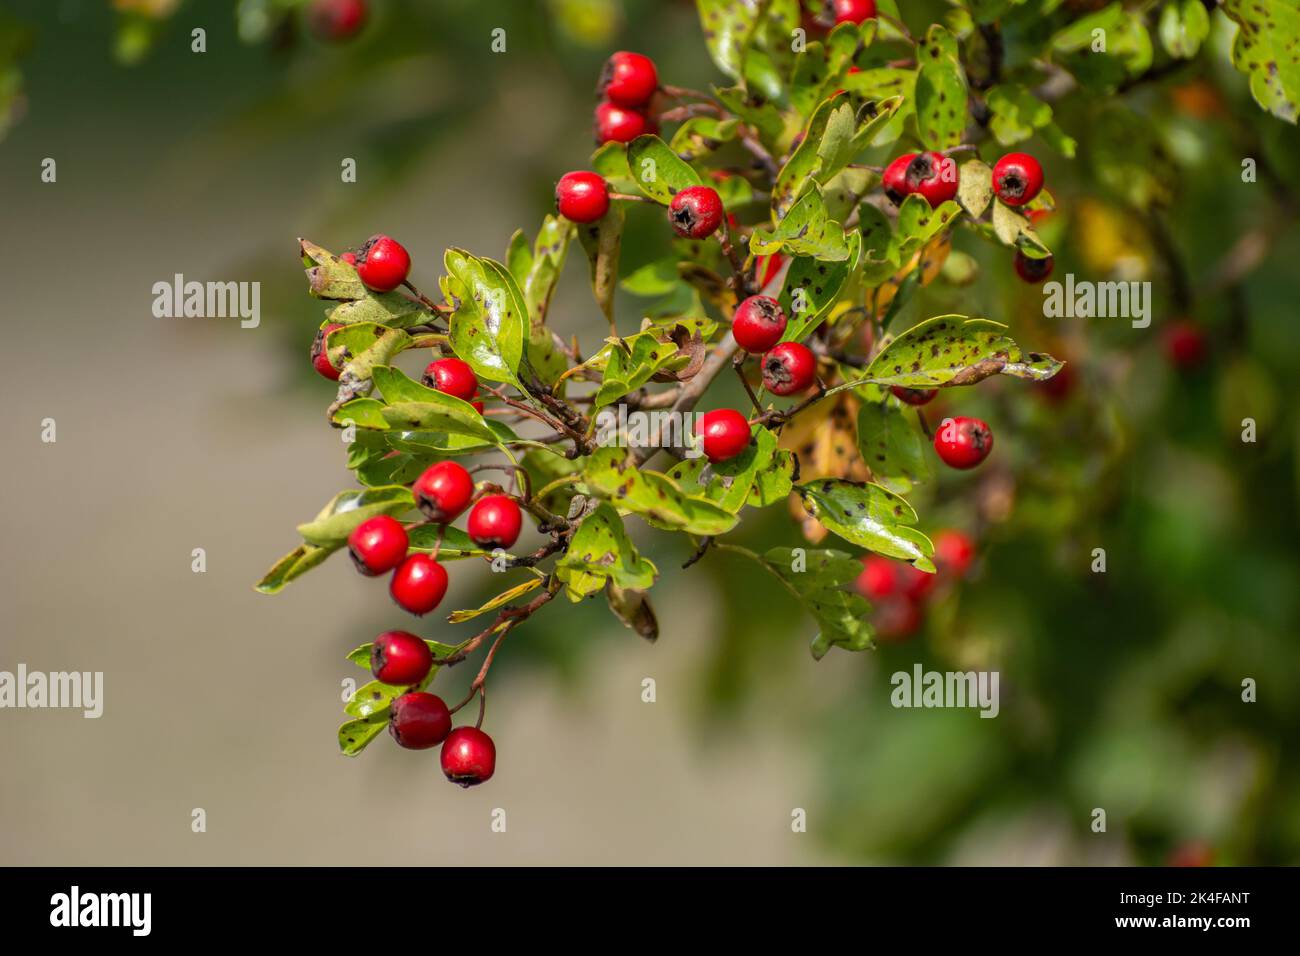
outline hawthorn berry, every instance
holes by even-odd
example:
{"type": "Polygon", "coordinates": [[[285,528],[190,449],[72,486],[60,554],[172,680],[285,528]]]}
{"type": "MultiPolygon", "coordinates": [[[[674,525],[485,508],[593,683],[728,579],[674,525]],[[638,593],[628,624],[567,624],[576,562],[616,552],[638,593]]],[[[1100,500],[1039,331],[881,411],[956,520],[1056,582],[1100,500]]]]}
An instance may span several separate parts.
{"type": "Polygon", "coordinates": [[[853,583],[854,589],[862,596],[872,601],[879,601],[895,593],[898,585],[897,571],[898,567],[897,563],[880,555],[868,554],[860,558],[863,568],[853,583]]]}
{"type": "Polygon", "coordinates": [[[969,417],[945,418],[935,433],[934,446],[941,459],[951,467],[964,470],[974,468],[986,459],[993,446],[993,435],[988,425],[981,420],[969,417]]]}
{"type": "Polygon", "coordinates": [[[377,576],[396,568],[406,556],[409,544],[407,532],[402,524],[389,515],[378,515],[364,521],[353,530],[348,539],[349,553],[358,571],[367,576],[377,576]]]}
{"type": "Polygon", "coordinates": [[[699,421],[696,430],[701,437],[704,454],[711,463],[719,463],[733,458],[742,453],[749,444],[751,435],[749,423],[743,414],[733,409],[716,409],[705,413],[699,421]]]}
{"type": "Polygon", "coordinates": [[[471,403],[478,394],[479,382],[471,366],[462,360],[454,357],[446,357],[431,362],[426,368],[422,377],[423,384],[436,390],[471,403]]]}
{"type": "Polygon", "coordinates": [[[472,541],[484,549],[501,548],[509,549],[518,539],[522,525],[522,514],[519,506],[514,499],[505,495],[495,494],[485,496],[475,503],[470,512],[467,523],[467,532],[472,541]]]}
{"type": "Polygon", "coordinates": [[[1177,320],[1166,327],[1162,337],[1162,343],[1169,362],[1179,369],[1188,370],[1200,365],[1204,360],[1208,351],[1205,335],[1199,326],[1188,320],[1177,320]]]}
{"type": "Polygon", "coordinates": [[[390,705],[389,732],[399,745],[408,749],[428,749],[444,742],[451,732],[451,714],[445,702],[439,696],[426,692],[412,691],[395,698],[390,705]]]}
{"type": "Polygon", "coordinates": [[[433,656],[428,644],[417,636],[405,631],[395,630],[379,635],[373,643],[371,653],[371,672],[378,681],[395,686],[405,686],[417,684],[427,676],[432,666],[433,656]]]}
{"type": "Polygon", "coordinates": [[[321,40],[336,42],[348,39],[360,32],[365,24],[368,12],[365,0],[313,0],[307,10],[307,18],[310,29],[321,40]]]}
{"type": "Polygon", "coordinates": [[[635,108],[647,105],[658,88],[657,71],[653,59],[637,53],[620,51],[613,54],[606,62],[601,70],[597,92],[609,101],[619,106],[635,108]]]}
{"type": "Polygon", "coordinates": [[[594,172],[584,171],[572,171],[561,177],[555,188],[555,202],[558,214],[575,223],[589,223],[601,219],[608,211],[610,203],[608,185],[605,179],[594,172]]]}
{"type": "Polygon", "coordinates": [[[418,552],[406,558],[396,569],[390,583],[390,594],[399,607],[418,616],[434,610],[445,596],[448,584],[447,570],[428,554],[418,552]]]}
{"type": "Polygon", "coordinates": [[[837,24],[846,22],[860,24],[869,19],[875,18],[877,14],[875,0],[833,0],[831,5],[834,21],[837,24]]]}
{"type": "Polygon", "coordinates": [[[796,342],[782,342],[767,352],[762,361],[762,379],[764,388],[778,396],[787,396],[804,390],[814,383],[816,372],[816,361],[811,351],[805,346],[796,342]]]}
{"type": "Polygon", "coordinates": [[[1028,256],[1018,249],[1015,254],[1014,261],[1014,267],[1017,274],[1023,281],[1032,284],[1037,284],[1043,282],[1051,275],[1054,265],[1054,259],[1051,255],[1036,259],[1028,256]]]}
{"type": "Polygon", "coordinates": [[[954,529],[947,529],[938,533],[934,539],[934,560],[941,572],[963,578],[974,559],[975,553],[975,544],[966,534],[954,529]]]}
{"type": "Polygon", "coordinates": [[[959,184],[959,173],[955,160],[936,151],[903,155],[889,164],[881,180],[886,194],[897,206],[909,195],[919,192],[933,209],[956,196],[959,184]]]}
{"type": "Polygon", "coordinates": [[[669,220],[676,233],[683,238],[703,239],[713,234],[722,222],[724,211],[720,197],[714,189],[706,186],[690,186],[677,193],[670,202],[668,213],[669,220]]]}
{"type": "Polygon", "coordinates": [[[408,276],[411,263],[409,253],[399,242],[383,234],[371,237],[362,247],[357,257],[357,272],[364,285],[373,291],[388,292],[398,287],[408,276]]]}
{"type": "Polygon", "coordinates": [[[753,295],[743,300],[736,309],[733,317],[732,332],[736,341],[746,352],[760,354],[769,350],[779,342],[787,326],[787,318],[777,300],[765,295],[753,295]]]}
{"type": "Polygon", "coordinates": [[[934,399],[938,393],[938,389],[919,389],[902,386],[891,386],[891,393],[906,404],[916,406],[924,406],[934,399]]]}
{"type": "Polygon", "coordinates": [[[899,589],[904,596],[919,601],[925,598],[933,589],[937,580],[936,574],[923,571],[910,564],[903,564],[899,570],[899,589]]]}
{"type": "Polygon", "coordinates": [[[483,783],[494,775],[496,756],[495,746],[490,736],[476,727],[460,727],[452,731],[443,744],[440,759],[442,769],[448,780],[463,787],[468,787],[483,783]]]}
{"type": "Polygon", "coordinates": [[[882,601],[875,607],[871,620],[876,636],[881,640],[887,642],[901,642],[913,635],[921,626],[923,617],[920,602],[904,595],[895,595],[882,601]]]}
{"type": "Polygon", "coordinates": [[[626,143],[644,134],[657,131],[657,126],[645,112],[637,109],[622,107],[606,101],[601,103],[596,107],[594,128],[595,138],[599,145],[612,141],[626,143]]]}
{"type": "Polygon", "coordinates": [[[1043,187],[1044,177],[1042,167],[1033,156],[1023,153],[1009,153],[1000,158],[994,166],[992,175],[994,192],[1005,205],[1016,207],[1026,205],[1036,197],[1043,187]]]}
{"type": "Polygon", "coordinates": [[[322,327],[314,338],[310,353],[313,366],[318,373],[329,380],[336,381],[340,378],[342,370],[331,363],[327,350],[328,336],[334,331],[344,327],[339,323],[329,323],[322,327]]]}
{"type": "Polygon", "coordinates": [[[425,470],[413,484],[412,489],[418,507],[432,521],[443,524],[451,522],[469,506],[474,492],[474,483],[468,471],[456,461],[445,460],[435,463],[425,470]]]}

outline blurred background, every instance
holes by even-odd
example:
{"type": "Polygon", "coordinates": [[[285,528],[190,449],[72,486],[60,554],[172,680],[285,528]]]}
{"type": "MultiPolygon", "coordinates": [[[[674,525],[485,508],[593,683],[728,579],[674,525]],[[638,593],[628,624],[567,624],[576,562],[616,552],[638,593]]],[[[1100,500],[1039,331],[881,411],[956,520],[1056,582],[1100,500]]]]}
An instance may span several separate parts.
{"type": "MultiPolygon", "coordinates": [[[[1116,319],[1044,319],[1040,291],[1016,279],[1007,253],[958,231],[959,264],[906,305],[897,327],[950,311],[1006,321],[1018,342],[1071,361],[1068,381],[1049,388],[993,379],[943,402],[993,423],[999,447],[984,469],[943,475],[910,496],[928,531],[960,527],[979,545],[973,576],[929,601],[918,633],[863,654],[808,655],[814,624],[757,566],[716,551],[685,573],[683,544],[631,522],[639,546],[658,566],[659,643],[643,644],[597,603],[549,608],[512,636],[495,666],[488,724],[500,751],[496,778],[470,792],[446,785],[433,755],[400,751],[383,737],[354,761],[336,753],[344,678],[365,678],[343,655],[400,622],[381,584],[359,577],[340,556],[271,597],[251,587],[298,540],[293,529],[351,481],[339,435],[323,422],[333,392],[306,357],[323,308],[309,296],[296,252],[300,235],[337,252],[383,230],[413,250],[415,284],[433,292],[448,245],[500,259],[515,228],[535,234],[560,173],[588,165],[595,75],[611,49],[651,54],[669,83],[700,88],[716,82],[691,2],[588,0],[373,0],[366,30],[344,45],[276,27],[280,3],[10,1],[0,19],[0,273],[3,280],[5,498],[0,669],[104,671],[104,717],[65,711],[0,711],[0,864],[1162,864],[1166,861],[1275,865],[1300,859],[1300,576],[1296,388],[1300,365],[1296,129],[1259,111],[1226,55],[1232,27],[1217,21],[1207,56],[1116,98],[1065,96],[1055,118],[1080,144],[1073,161],[1040,147],[1059,209],[1038,227],[1056,253],[1056,277],[1151,279],[1156,299],[1150,329],[1116,319]],[[1002,712],[893,709],[888,676],[920,662],[928,670],[998,669],[1002,712]],[[261,323],[153,317],[153,283],[185,279],[261,282],[261,323]],[[1176,328],[1201,337],[1199,360],[1178,352],[1176,328]],[[1258,182],[1242,182],[1242,157],[1258,160],[1258,182]],[[190,52],[194,27],[206,30],[206,53],[190,52]],[[191,571],[192,549],[206,549],[207,572],[191,571]],[[346,158],[356,159],[357,183],[339,181],[346,158]],[[41,442],[43,419],[57,422],[57,442],[41,442]],[[193,809],[206,811],[207,832],[191,832],[193,809]],[[57,182],[40,180],[45,158],[57,161],[57,182]],[[643,679],[656,680],[656,702],[642,702],[643,679]],[[807,811],[807,832],[792,832],[794,810],[807,811]],[[1106,833],[1092,831],[1094,808],[1106,810],[1106,833]],[[1244,418],[1256,421],[1257,441],[1242,442],[1244,418]]],[[[570,261],[551,316],[590,351],[605,332],[579,257],[570,261]]],[[[748,515],[735,540],[758,549],[802,544],[799,525],[775,507],[748,515]]],[[[664,254],[662,225],[652,210],[632,210],[623,273],[664,254]]],[[[447,607],[473,607],[501,589],[486,569],[458,563],[447,607]]],[[[438,691],[459,700],[474,666],[440,675],[438,691]]],[[[934,1],[907,6],[914,31],[948,8],[934,1]]],[[[420,633],[446,641],[474,632],[429,621],[420,633]]],[[[644,302],[623,298],[620,325],[631,332],[644,302]]]]}

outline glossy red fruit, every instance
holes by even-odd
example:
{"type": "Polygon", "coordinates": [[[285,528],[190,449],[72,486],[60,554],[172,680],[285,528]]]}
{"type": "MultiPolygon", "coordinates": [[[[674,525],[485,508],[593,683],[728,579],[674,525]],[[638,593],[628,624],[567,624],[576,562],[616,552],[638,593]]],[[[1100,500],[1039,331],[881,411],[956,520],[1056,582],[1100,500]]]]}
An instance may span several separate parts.
{"type": "Polygon", "coordinates": [[[658,87],[657,71],[653,59],[637,53],[620,51],[613,54],[606,62],[600,74],[597,92],[611,102],[623,107],[642,107],[649,103],[658,87]]]}
{"type": "Polygon", "coordinates": [[[919,631],[923,618],[920,603],[916,600],[903,595],[897,595],[882,600],[874,609],[871,620],[877,638],[888,643],[902,642],[919,631]]]}
{"type": "Polygon", "coordinates": [[[341,376],[341,369],[334,366],[331,362],[327,352],[329,335],[334,331],[343,327],[341,323],[330,323],[319,329],[314,339],[310,354],[313,367],[321,376],[336,382],[341,376]]]}
{"type": "Polygon", "coordinates": [[[594,172],[584,171],[571,171],[560,178],[555,189],[556,209],[560,215],[575,223],[589,223],[601,219],[609,209],[610,202],[608,185],[605,179],[594,172]]]}
{"type": "Polygon", "coordinates": [[[644,134],[657,131],[657,125],[641,110],[623,107],[606,101],[601,103],[596,107],[594,121],[595,140],[600,144],[613,141],[626,143],[644,134]]]}
{"type": "Polygon", "coordinates": [[[760,354],[769,350],[779,342],[787,326],[787,318],[777,300],[764,294],[747,297],[736,309],[733,318],[732,332],[736,341],[747,353],[760,354]]]}
{"type": "Polygon", "coordinates": [[[941,459],[951,467],[964,470],[974,468],[986,459],[993,447],[993,435],[988,425],[979,419],[968,417],[945,418],[935,433],[934,446],[941,459]]]}
{"type": "Polygon", "coordinates": [[[366,576],[377,576],[396,568],[406,556],[408,548],[408,536],[403,525],[391,516],[380,515],[364,521],[353,530],[348,539],[350,555],[358,571],[366,576]]]}
{"type": "Polygon", "coordinates": [[[806,346],[796,342],[784,342],[777,345],[764,355],[762,362],[762,379],[764,388],[778,396],[788,396],[805,390],[813,384],[816,374],[816,359],[806,346]]]}
{"type": "Polygon", "coordinates": [[[720,197],[714,189],[706,186],[690,186],[677,193],[670,202],[668,213],[669,220],[676,234],[684,238],[703,239],[713,234],[722,222],[724,211],[720,197]]]}
{"type": "Polygon", "coordinates": [[[959,174],[956,161],[937,152],[910,153],[899,157],[886,167],[882,180],[882,185],[888,198],[898,206],[909,194],[918,193],[934,208],[956,196],[959,184],[959,174]]]}
{"type": "Polygon", "coordinates": [[[496,756],[495,746],[490,736],[478,728],[470,727],[460,727],[452,731],[443,744],[440,761],[442,769],[448,780],[463,787],[467,787],[483,783],[494,775],[496,756]]]}
{"type": "Polygon", "coordinates": [[[1176,320],[1167,326],[1162,335],[1162,343],[1167,359],[1177,368],[1183,370],[1193,369],[1204,361],[1208,352],[1206,339],[1203,331],[1198,325],[1188,320],[1176,320]]]}
{"type": "Polygon", "coordinates": [[[403,630],[395,630],[379,635],[373,643],[370,662],[372,675],[381,682],[395,686],[406,686],[420,683],[428,674],[433,664],[433,655],[427,643],[417,636],[403,630]]]}
{"type": "Polygon", "coordinates": [[[390,583],[390,594],[399,607],[418,616],[434,610],[445,596],[448,584],[448,576],[446,570],[428,554],[420,552],[408,556],[396,569],[390,583]]]}
{"type": "Polygon", "coordinates": [[[479,382],[471,366],[462,360],[454,357],[446,357],[431,362],[426,368],[422,377],[422,384],[467,402],[473,401],[478,393],[479,382]]]}
{"type": "Polygon", "coordinates": [[[934,560],[941,573],[952,575],[959,578],[964,576],[970,567],[975,557],[975,545],[972,539],[960,531],[953,529],[948,529],[938,533],[934,539],[934,560]]]}
{"type": "Polygon", "coordinates": [[[468,507],[473,497],[474,487],[472,478],[466,469],[455,461],[446,460],[434,464],[424,471],[414,483],[412,489],[418,507],[431,521],[444,524],[452,521],[468,507]]]}
{"type": "Polygon", "coordinates": [[[875,0],[833,0],[832,9],[834,20],[836,24],[848,22],[856,24],[860,24],[869,19],[875,18],[877,14],[875,0]]]}
{"type": "Polygon", "coordinates": [[[366,0],[312,0],[307,10],[307,21],[313,34],[322,40],[336,42],[348,39],[356,35],[364,27],[368,13],[366,0]]]}
{"type": "Polygon", "coordinates": [[[697,426],[697,432],[702,438],[703,452],[710,462],[716,463],[728,460],[742,453],[749,445],[751,434],[748,422],[744,415],[733,409],[717,409],[704,413],[697,426]]]}
{"type": "Polygon", "coordinates": [[[1006,205],[1016,207],[1026,205],[1036,197],[1043,187],[1044,177],[1042,167],[1033,156],[1023,153],[1009,153],[1000,158],[993,168],[993,186],[995,194],[1006,205]]]}
{"type": "Polygon", "coordinates": [[[879,601],[894,594],[898,587],[898,563],[882,556],[868,553],[860,558],[863,568],[854,582],[854,589],[862,596],[873,602],[879,601]]]}
{"type": "Polygon", "coordinates": [[[924,599],[933,589],[937,581],[937,574],[924,572],[910,564],[902,564],[899,569],[899,589],[902,594],[917,601],[924,599]]]}
{"type": "Polygon", "coordinates": [[[484,549],[501,548],[507,549],[513,546],[518,539],[522,526],[522,514],[519,506],[514,499],[505,495],[485,495],[475,503],[470,512],[467,524],[467,532],[472,541],[484,549]]]}
{"type": "Polygon", "coordinates": [[[409,749],[428,749],[446,741],[451,731],[451,715],[447,706],[441,698],[431,693],[416,691],[401,695],[392,701],[390,709],[389,732],[400,746],[409,749]]]}
{"type": "Polygon", "coordinates": [[[1043,282],[1051,275],[1054,265],[1054,259],[1051,255],[1038,259],[1032,258],[1017,249],[1014,259],[1014,267],[1017,274],[1023,281],[1032,284],[1037,284],[1043,282]]]}
{"type": "Polygon", "coordinates": [[[411,261],[408,252],[400,243],[385,235],[375,235],[363,245],[357,257],[357,273],[368,289],[379,292],[388,292],[398,287],[408,277],[411,261]]]}
{"type": "Polygon", "coordinates": [[[896,205],[900,205],[903,201],[913,190],[908,182],[906,174],[912,161],[918,157],[919,153],[907,153],[896,158],[886,166],[882,176],[882,187],[887,197],[896,205]]]}
{"type": "Polygon", "coordinates": [[[919,389],[900,386],[891,386],[891,393],[905,403],[914,406],[924,406],[934,399],[938,393],[938,389],[919,389]]]}

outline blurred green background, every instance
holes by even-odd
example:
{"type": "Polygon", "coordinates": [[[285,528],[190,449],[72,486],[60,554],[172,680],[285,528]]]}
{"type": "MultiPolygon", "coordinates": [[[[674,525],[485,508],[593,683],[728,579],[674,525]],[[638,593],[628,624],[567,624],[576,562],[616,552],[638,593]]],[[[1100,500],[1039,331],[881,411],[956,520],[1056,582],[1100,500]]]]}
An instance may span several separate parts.
{"type": "MultiPolygon", "coordinates": [[[[927,531],[960,526],[980,541],[975,575],[931,604],[921,633],[868,654],[808,656],[813,624],[757,567],[718,551],[683,573],[680,543],[637,526],[638,545],[659,567],[660,642],[645,646],[596,603],[548,608],[510,639],[496,666],[488,724],[501,754],[497,778],[472,792],[446,786],[432,756],[400,752],[382,738],[354,762],[335,752],[347,650],[400,623],[380,583],[360,579],[340,557],[269,598],[250,587],[296,541],[293,528],[349,482],[342,445],[322,417],[333,390],[312,372],[306,354],[322,310],[306,293],[295,238],[340,250],[384,230],[413,250],[415,284],[433,291],[447,245],[500,258],[515,227],[535,233],[560,173],[587,165],[595,74],[613,48],[653,55],[667,81],[697,88],[716,82],[691,2],[372,0],[373,20],[355,42],[334,46],[259,28],[258,4],[140,3],[162,17],[90,2],[19,0],[0,18],[0,93],[12,124],[0,147],[0,276],[4,276],[6,493],[1,669],[105,671],[105,716],[6,710],[0,744],[0,863],[933,863],[1156,864],[1203,846],[1219,864],[1291,863],[1300,858],[1300,570],[1297,545],[1297,254],[1296,130],[1260,112],[1224,54],[1231,32],[1218,23],[1208,57],[1117,99],[1066,96],[1056,118],[1081,144],[1073,162],[1040,147],[1060,209],[1040,228],[1057,254],[1055,277],[1151,279],[1155,321],[1044,319],[1039,291],[1017,282],[1006,254],[960,233],[956,245],[981,267],[973,285],[936,282],[903,309],[898,326],[951,311],[1003,320],[1019,342],[1071,360],[1075,386],[1062,401],[1020,382],[991,380],[944,402],[994,424],[999,448],[985,469],[942,478],[911,497],[927,531]],[[920,662],[929,670],[998,669],[1002,713],[891,708],[889,674],[920,662]],[[260,281],[262,321],[153,318],[151,286],[180,272],[188,279],[260,281]],[[1202,367],[1179,373],[1164,358],[1161,332],[1179,316],[1200,324],[1212,344],[1202,367]],[[1222,280],[1225,257],[1242,236],[1258,236],[1252,268],[1222,280]],[[1241,182],[1242,157],[1261,163],[1259,182],[1241,182]],[[44,417],[58,421],[58,442],[39,442],[44,417]],[[344,158],[357,160],[358,183],[339,182],[344,158]],[[58,182],[40,182],[43,158],[57,160],[58,182]],[[208,833],[190,832],[194,807],[207,811],[208,833]],[[190,52],[193,28],[206,29],[207,53],[190,52]],[[793,809],[807,810],[807,833],[791,832],[793,809]],[[507,832],[490,831],[492,809],[506,810],[507,832]],[[642,703],[642,679],[656,679],[657,702],[642,703]],[[207,550],[208,572],[189,569],[196,547],[207,550]],[[1241,442],[1245,417],[1257,420],[1258,441],[1241,442]],[[1092,574],[1093,549],[1105,548],[1107,572],[1092,574]],[[506,52],[491,52],[492,29],[505,29],[506,52]],[[1092,831],[1093,808],[1106,810],[1107,832],[1092,831]],[[1245,679],[1258,682],[1258,701],[1242,702],[1245,679]]],[[[580,261],[571,260],[551,314],[590,349],[605,333],[580,261]]],[[[653,209],[630,214],[623,274],[663,253],[664,229],[653,209]]],[[[755,548],[801,544],[798,526],[776,507],[752,516],[734,538],[755,548]]],[[[489,573],[458,564],[448,606],[471,607],[501,589],[489,573]]],[[[947,8],[935,1],[907,6],[914,31],[947,8]]],[[[460,668],[438,681],[449,700],[474,676],[460,668]]],[[[623,299],[621,325],[634,329],[639,301],[623,299]]]]}

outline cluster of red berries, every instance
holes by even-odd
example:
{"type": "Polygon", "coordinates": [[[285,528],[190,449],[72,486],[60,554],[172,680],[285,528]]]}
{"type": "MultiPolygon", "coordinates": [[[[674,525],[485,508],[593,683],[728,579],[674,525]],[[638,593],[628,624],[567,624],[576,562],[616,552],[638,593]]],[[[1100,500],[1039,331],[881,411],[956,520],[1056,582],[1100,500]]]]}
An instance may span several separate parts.
{"type": "Polygon", "coordinates": [[[936,534],[934,559],[939,574],[926,573],[909,564],[875,554],[864,555],[861,559],[863,569],[854,582],[854,589],[873,604],[872,622],[879,639],[898,642],[912,635],[922,623],[926,601],[937,586],[961,579],[965,576],[975,558],[975,546],[970,537],[960,531],[949,529],[936,534]]]}
{"type": "MultiPolygon", "coordinates": [[[[442,697],[423,691],[409,691],[393,699],[390,706],[389,731],[394,740],[404,748],[422,750],[441,745],[441,767],[448,780],[466,787],[484,782],[493,775],[495,768],[495,745],[490,736],[478,727],[463,726],[453,729],[451,712],[442,697]]],[[[373,643],[371,653],[371,671],[377,680],[393,686],[417,685],[426,679],[434,663],[432,652],[425,641],[406,631],[397,630],[381,634],[373,643]]]]}
{"type": "Polygon", "coordinates": [[[651,111],[651,101],[660,87],[654,61],[644,55],[620,50],[607,60],[600,74],[597,91],[602,98],[595,110],[594,127],[596,141],[601,144],[612,141],[626,143],[644,134],[658,132],[658,125],[651,111]]]}
{"type": "MultiPolygon", "coordinates": [[[[407,280],[411,266],[410,255],[403,245],[387,235],[377,233],[356,250],[343,252],[338,258],[355,269],[360,280],[370,291],[384,293],[394,291],[407,280]]],[[[342,370],[332,363],[328,354],[328,340],[333,331],[343,327],[340,323],[330,323],[321,329],[313,343],[311,351],[312,364],[318,373],[330,380],[339,380],[342,370]]]]}

